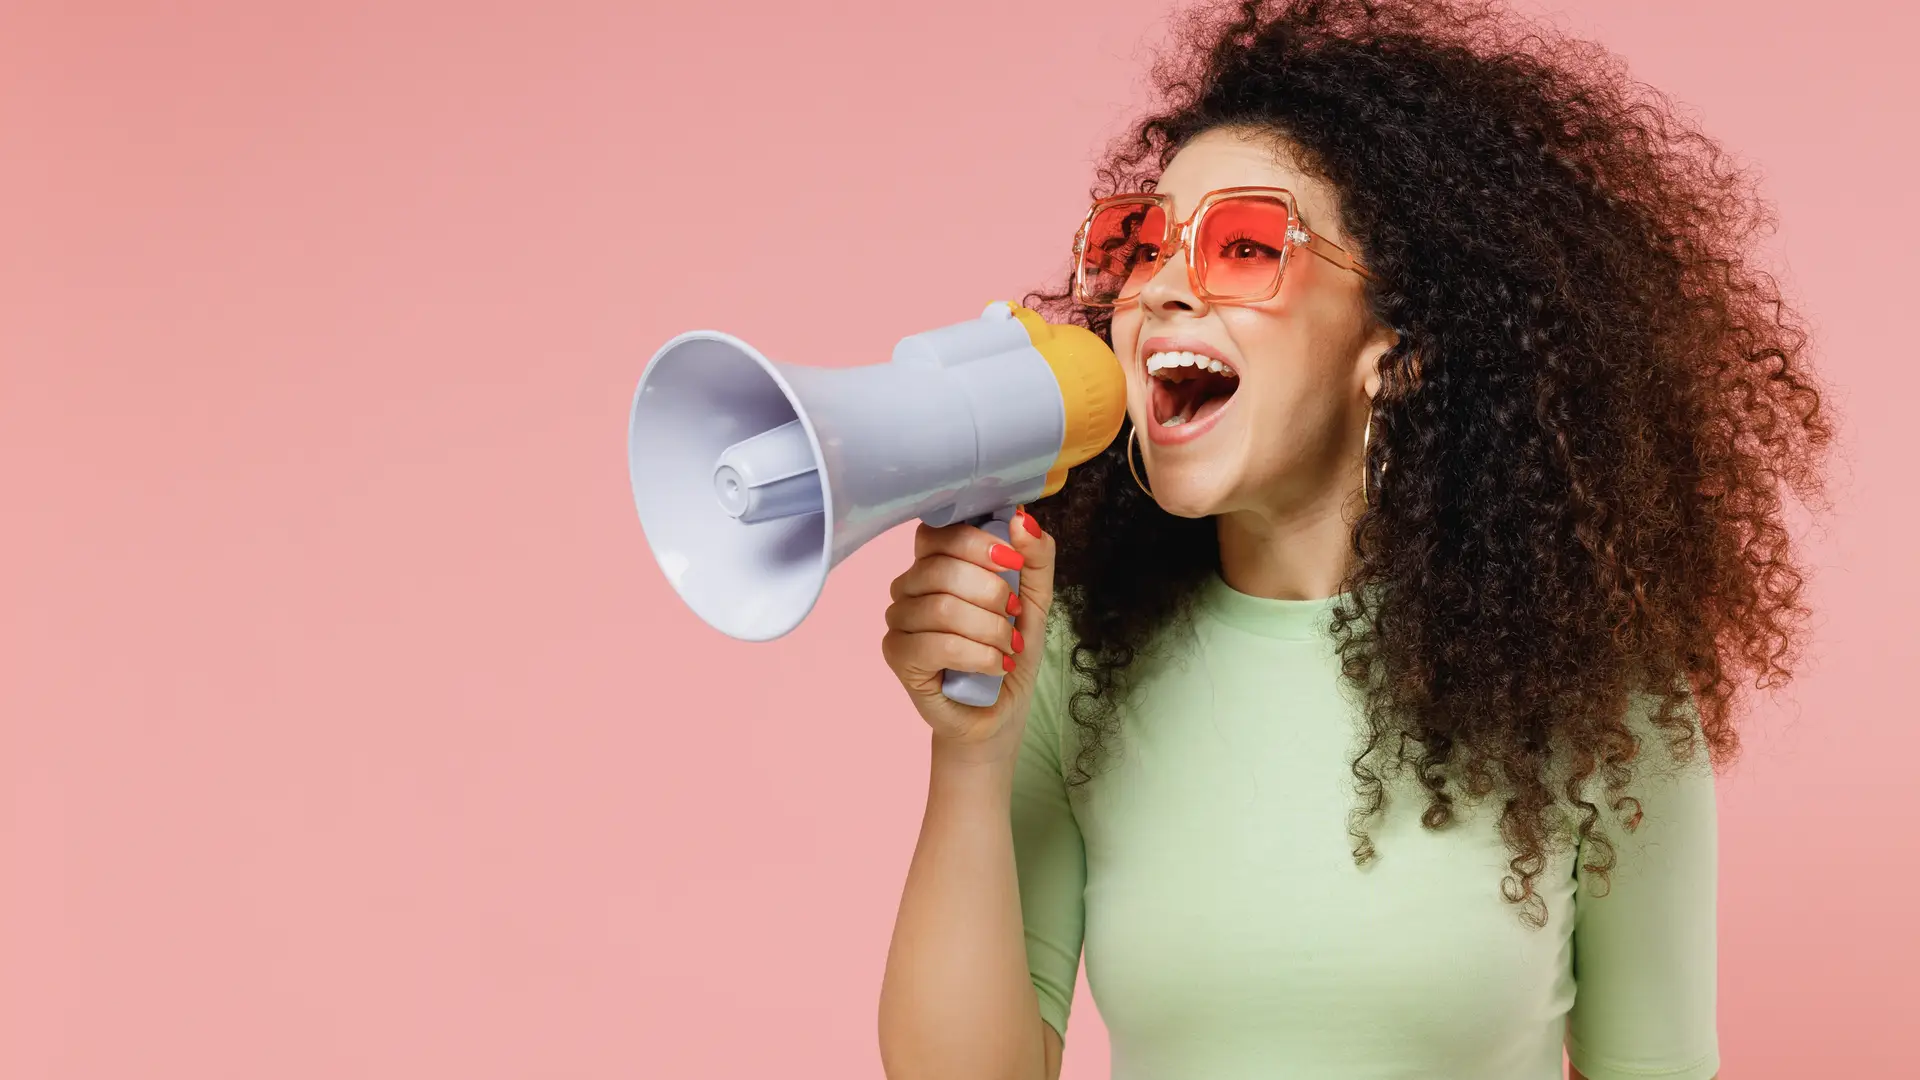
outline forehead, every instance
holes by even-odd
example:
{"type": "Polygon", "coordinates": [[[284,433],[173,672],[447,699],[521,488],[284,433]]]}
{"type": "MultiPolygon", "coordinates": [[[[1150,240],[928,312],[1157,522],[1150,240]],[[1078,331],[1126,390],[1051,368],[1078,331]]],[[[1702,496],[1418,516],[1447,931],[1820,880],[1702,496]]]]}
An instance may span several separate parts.
{"type": "Polygon", "coordinates": [[[1201,133],[1182,147],[1168,164],[1154,190],[1171,197],[1176,219],[1188,217],[1205,193],[1222,188],[1257,185],[1285,188],[1294,195],[1301,217],[1311,223],[1333,223],[1334,200],[1323,184],[1299,169],[1273,137],[1217,129],[1201,133]]]}

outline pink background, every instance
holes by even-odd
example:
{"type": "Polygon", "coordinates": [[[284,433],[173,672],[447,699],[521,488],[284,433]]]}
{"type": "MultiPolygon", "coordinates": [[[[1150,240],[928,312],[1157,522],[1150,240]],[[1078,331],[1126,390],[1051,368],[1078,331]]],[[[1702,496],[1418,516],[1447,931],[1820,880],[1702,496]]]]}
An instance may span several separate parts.
{"type": "MultiPolygon", "coordinates": [[[[641,543],[623,462],[626,408],[642,363],[672,333],[715,326],[795,363],[875,363],[900,335],[956,320],[1051,276],[1085,199],[1090,155],[1127,115],[1166,8],[1160,1],[918,3],[851,4],[9,4],[0,16],[0,543],[0,1074],[13,1079],[879,1076],[873,1013],[889,930],[923,795],[925,733],[877,654],[886,582],[910,556],[906,528],[869,545],[838,572],[810,622],[776,645],[722,639],[682,609],[641,543]]],[[[1725,783],[1721,1025],[1727,1076],[1748,1080],[1904,1074],[1920,975],[1915,707],[1913,402],[1920,385],[1911,329],[1916,18],[1905,4],[1618,1],[1562,7],[1568,26],[1609,43],[1764,174],[1783,221],[1770,249],[1817,328],[1847,429],[1836,512],[1810,539],[1820,617],[1810,674],[1755,719],[1748,755],[1725,783]]],[[[1083,987],[1066,1075],[1105,1075],[1105,1041],[1083,987]]]]}

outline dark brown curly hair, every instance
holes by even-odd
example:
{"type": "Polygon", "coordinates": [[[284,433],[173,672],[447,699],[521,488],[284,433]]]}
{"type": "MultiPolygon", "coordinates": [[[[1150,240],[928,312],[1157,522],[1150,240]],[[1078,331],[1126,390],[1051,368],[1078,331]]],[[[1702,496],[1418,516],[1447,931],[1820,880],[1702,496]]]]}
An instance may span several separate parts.
{"type": "MultiPolygon", "coordinates": [[[[1426,792],[1425,827],[1448,825],[1458,796],[1501,798],[1500,830],[1512,857],[1502,891],[1536,925],[1545,918],[1534,882],[1572,825],[1601,884],[1614,861],[1588,781],[1627,829],[1638,820],[1629,788],[1640,746],[1627,721],[1633,694],[1656,703],[1652,718],[1682,760],[1704,746],[1716,765],[1733,756],[1743,690],[1789,679],[1804,628],[1803,579],[1783,523],[1783,492],[1818,505],[1833,422],[1804,356],[1807,338],[1770,275],[1751,266],[1751,241],[1774,223],[1745,173],[1600,46],[1566,39],[1486,2],[1312,0],[1276,5],[1251,1],[1179,17],[1178,45],[1153,68],[1163,106],[1110,147],[1091,195],[1150,189],[1179,147],[1210,128],[1257,129],[1283,138],[1303,169],[1336,191],[1355,252],[1377,275],[1366,301],[1402,341],[1385,356],[1366,466],[1374,495],[1352,528],[1352,564],[1331,627],[1345,677],[1365,693],[1366,744],[1351,765],[1358,792],[1351,825],[1356,861],[1374,857],[1366,823],[1383,805],[1382,769],[1409,768],[1426,792]]],[[[1059,540],[1058,594],[1074,636],[1073,666],[1087,681],[1069,707],[1082,738],[1071,781],[1088,781],[1116,733],[1128,667],[1158,629],[1186,613],[1198,585],[1220,565],[1214,522],[1165,514],[1131,480],[1123,437],[1031,510],[1059,540]]],[[[1111,311],[1077,306],[1064,286],[1027,296],[1029,306],[1110,337],[1111,311]]]]}

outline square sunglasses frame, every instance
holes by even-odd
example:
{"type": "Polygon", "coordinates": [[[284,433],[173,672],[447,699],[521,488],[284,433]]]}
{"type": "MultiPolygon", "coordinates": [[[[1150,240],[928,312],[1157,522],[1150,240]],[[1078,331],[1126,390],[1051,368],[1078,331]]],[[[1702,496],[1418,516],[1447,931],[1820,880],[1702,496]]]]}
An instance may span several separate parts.
{"type": "MultiPolygon", "coordinates": [[[[1294,195],[1285,188],[1262,186],[1238,186],[1208,191],[1187,219],[1169,227],[1160,241],[1163,251],[1169,246],[1184,254],[1189,286],[1196,297],[1211,303],[1259,303],[1276,296],[1295,247],[1302,247],[1337,267],[1350,270],[1373,282],[1379,279],[1348,252],[1302,224],[1294,195]],[[1198,235],[1205,215],[1220,203],[1249,196],[1275,199],[1286,207],[1288,222],[1279,267],[1271,287],[1264,295],[1230,296],[1211,293],[1202,285],[1193,240],[1198,235]]],[[[1074,242],[1075,267],[1073,289],[1076,302],[1095,307],[1115,307],[1137,301],[1139,293],[1106,302],[1087,298],[1085,247],[1092,222],[1102,211],[1124,206],[1160,206],[1166,221],[1173,222],[1172,197],[1160,192],[1119,194],[1096,200],[1081,224],[1074,242]]]]}

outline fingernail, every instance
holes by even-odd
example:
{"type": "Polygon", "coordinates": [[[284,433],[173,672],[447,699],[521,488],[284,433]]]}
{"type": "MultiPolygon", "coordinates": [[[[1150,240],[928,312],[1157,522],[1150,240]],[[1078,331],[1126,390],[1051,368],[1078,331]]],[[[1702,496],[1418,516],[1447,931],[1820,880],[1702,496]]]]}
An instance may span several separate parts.
{"type": "Polygon", "coordinates": [[[1027,530],[1033,537],[1038,538],[1043,535],[1041,528],[1037,520],[1023,510],[1020,515],[1027,530]]]}
{"type": "Polygon", "coordinates": [[[1017,629],[1012,629],[1012,649],[1015,654],[1019,654],[1023,651],[1024,647],[1023,637],[1017,629]]]}
{"type": "Polygon", "coordinates": [[[1008,615],[1017,617],[1021,609],[1021,600],[1017,593],[1010,594],[1007,606],[1007,611],[1008,615]]]}
{"type": "Polygon", "coordinates": [[[1024,556],[1007,545],[995,543],[992,547],[989,554],[992,561],[999,565],[1009,569],[1021,569],[1024,565],[1024,556]]]}
{"type": "Polygon", "coordinates": [[[1007,672],[1012,672],[1015,667],[1015,660],[1010,654],[1003,657],[1003,670],[1007,672]]]}

